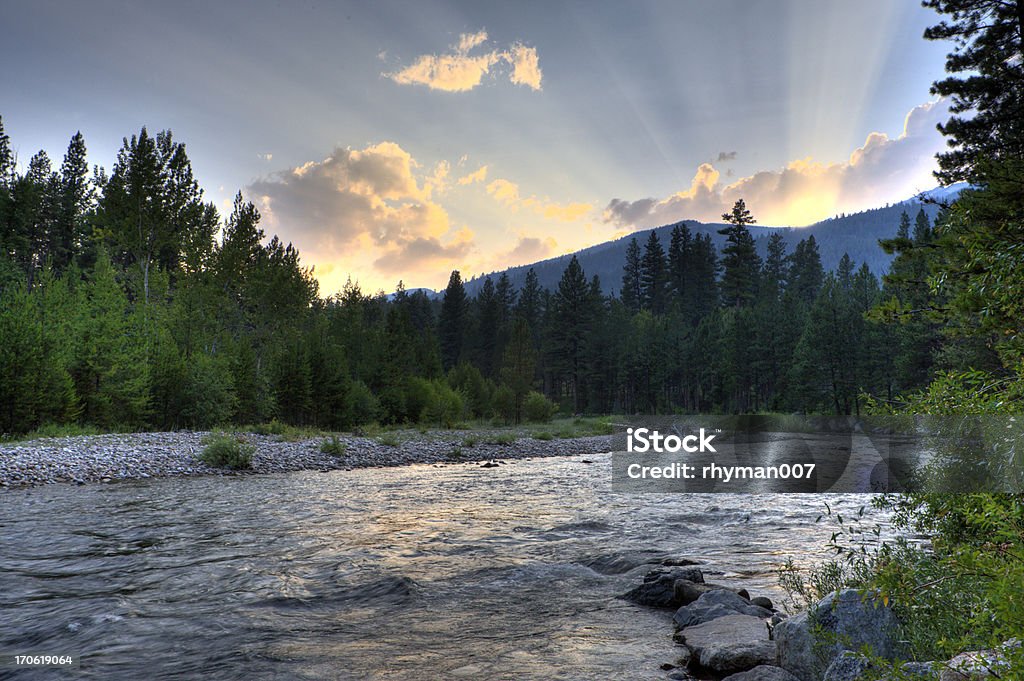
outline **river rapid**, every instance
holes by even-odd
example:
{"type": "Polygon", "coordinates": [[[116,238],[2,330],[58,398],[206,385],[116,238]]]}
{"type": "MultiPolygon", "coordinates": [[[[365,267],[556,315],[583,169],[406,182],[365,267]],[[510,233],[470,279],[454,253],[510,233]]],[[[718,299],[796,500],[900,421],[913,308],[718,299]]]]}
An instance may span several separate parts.
{"type": "Polygon", "coordinates": [[[670,557],[700,560],[708,579],[779,599],[775,569],[789,557],[805,565],[823,557],[830,527],[814,523],[827,502],[849,514],[868,502],[866,496],[624,494],[611,492],[610,454],[586,457],[523,459],[489,469],[474,463],[227,477],[155,479],[111,484],[57,485],[0,492],[0,651],[76,655],[78,668],[38,671],[0,669],[0,678],[152,679],[167,678],[271,679],[665,679],[659,665],[677,660],[681,649],[672,642],[670,615],[614,598],[637,584],[653,562],[670,557]]]}

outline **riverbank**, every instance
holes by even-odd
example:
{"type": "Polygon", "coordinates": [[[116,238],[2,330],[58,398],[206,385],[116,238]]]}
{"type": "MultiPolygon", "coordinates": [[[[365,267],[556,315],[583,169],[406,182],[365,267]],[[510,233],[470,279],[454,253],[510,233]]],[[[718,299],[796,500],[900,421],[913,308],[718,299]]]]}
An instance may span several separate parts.
{"type": "Polygon", "coordinates": [[[207,432],[173,432],[90,435],[41,439],[0,444],[0,489],[60,483],[106,483],[124,480],[179,476],[244,475],[310,470],[344,470],[360,468],[474,461],[488,462],[523,458],[584,455],[612,451],[612,437],[607,435],[558,439],[538,439],[524,432],[505,430],[485,431],[433,431],[401,430],[374,437],[337,435],[340,454],[322,453],[323,436],[289,441],[278,436],[239,432],[236,436],[254,446],[251,469],[239,471],[213,467],[199,460],[207,432]]]}

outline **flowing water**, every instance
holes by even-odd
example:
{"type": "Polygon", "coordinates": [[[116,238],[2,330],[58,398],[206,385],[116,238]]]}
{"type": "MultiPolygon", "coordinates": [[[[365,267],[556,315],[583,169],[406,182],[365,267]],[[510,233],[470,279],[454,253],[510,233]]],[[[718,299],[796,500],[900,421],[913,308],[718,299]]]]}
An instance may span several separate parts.
{"type": "MultiPolygon", "coordinates": [[[[0,677],[118,679],[199,678],[232,679],[665,679],[658,665],[678,659],[669,614],[613,598],[638,583],[652,562],[668,556],[702,560],[708,578],[777,598],[775,568],[789,557],[804,563],[821,556],[828,528],[813,523],[823,508],[823,497],[807,495],[668,495],[611,493],[609,455],[594,455],[591,463],[579,458],[526,459],[495,468],[466,464],[219,478],[167,479],[85,486],[58,485],[0,493],[0,651],[80,655],[79,668],[28,672],[0,668],[0,677]]],[[[865,497],[829,498],[831,503],[856,512],[865,497]]]]}

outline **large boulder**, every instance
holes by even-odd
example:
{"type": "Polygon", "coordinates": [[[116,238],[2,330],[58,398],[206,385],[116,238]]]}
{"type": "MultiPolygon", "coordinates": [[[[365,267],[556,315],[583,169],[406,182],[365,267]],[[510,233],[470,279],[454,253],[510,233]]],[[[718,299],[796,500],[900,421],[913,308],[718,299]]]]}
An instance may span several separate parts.
{"type": "Polygon", "coordinates": [[[662,567],[649,571],[640,585],[619,597],[646,606],[666,608],[676,608],[683,604],[677,597],[675,587],[676,582],[681,581],[696,584],[703,584],[703,574],[699,568],[691,566],[678,566],[674,567],[662,567]]]}
{"type": "Polygon", "coordinates": [[[895,659],[898,654],[898,621],[890,609],[875,598],[865,598],[853,588],[831,593],[805,612],[778,623],[773,630],[778,649],[777,664],[790,672],[802,681],[816,681],[821,678],[833,660],[844,651],[858,651],[866,647],[876,656],[887,659],[895,659]]]}
{"type": "Polygon", "coordinates": [[[683,628],[704,623],[720,617],[736,614],[741,614],[768,619],[772,615],[771,611],[752,604],[734,592],[727,590],[715,590],[704,593],[695,601],[678,609],[673,618],[677,628],[683,628]]]}
{"type": "Polygon", "coordinates": [[[731,675],[721,681],[798,681],[798,679],[788,672],[780,667],[764,665],[760,665],[747,671],[731,675]]]}
{"type": "Polygon", "coordinates": [[[823,681],[861,681],[873,667],[869,660],[861,655],[849,651],[845,651],[834,659],[825,672],[823,681]]]}
{"type": "Polygon", "coordinates": [[[733,614],[714,619],[703,624],[684,628],[679,632],[679,637],[691,651],[691,663],[717,675],[724,675],[748,670],[758,666],[772,664],[775,658],[775,644],[770,640],[764,619],[748,615],[733,614]]]}

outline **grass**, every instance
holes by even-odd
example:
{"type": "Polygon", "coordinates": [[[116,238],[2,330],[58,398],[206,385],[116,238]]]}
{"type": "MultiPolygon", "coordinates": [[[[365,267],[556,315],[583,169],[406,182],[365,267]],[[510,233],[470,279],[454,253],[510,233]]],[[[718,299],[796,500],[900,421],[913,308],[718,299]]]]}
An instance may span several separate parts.
{"type": "Polygon", "coordinates": [[[280,442],[295,442],[323,437],[327,433],[320,429],[308,426],[293,426],[274,419],[269,422],[261,424],[240,426],[238,430],[265,436],[276,436],[280,442]]]}
{"type": "Polygon", "coordinates": [[[448,451],[446,455],[447,460],[452,461],[461,461],[463,458],[463,453],[461,447],[455,447],[448,451]]]}
{"type": "Polygon", "coordinates": [[[463,446],[470,448],[474,448],[479,441],[479,437],[471,436],[466,438],[463,442],[463,446]]]}
{"type": "Polygon", "coordinates": [[[46,438],[57,438],[81,436],[92,436],[119,431],[113,430],[102,431],[90,425],[66,424],[54,424],[50,423],[42,426],[24,435],[4,437],[2,441],[17,442],[46,438]]]}
{"type": "Polygon", "coordinates": [[[326,439],[320,444],[320,452],[339,458],[344,456],[347,448],[344,442],[340,441],[336,435],[332,435],[327,439],[326,439]]]}
{"type": "Polygon", "coordinates": [[[376,439],[380,444],[391,447],[397,447],[401,444],[398,438],[394,433],[385,433],[376,439]]]}
{"type": "Polygon", "coordinates": [[[211,466],[238,470],[251,468],[252,456],[255,450],[255,446],[245,443],[242,438],[221,433],[211,433],[203,438],[204,450],[199,454],[199,459],[211,466]]]}
{"type": "Polygon", "coordinates": [[[554,435],[550,432],[546,431],[541,431],[533,434],[533,438],[537,440],[545,441],[549,441],[554,439],[554,435]]]}

